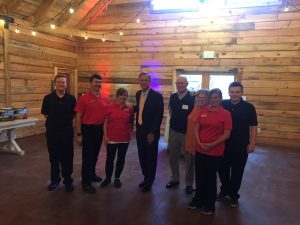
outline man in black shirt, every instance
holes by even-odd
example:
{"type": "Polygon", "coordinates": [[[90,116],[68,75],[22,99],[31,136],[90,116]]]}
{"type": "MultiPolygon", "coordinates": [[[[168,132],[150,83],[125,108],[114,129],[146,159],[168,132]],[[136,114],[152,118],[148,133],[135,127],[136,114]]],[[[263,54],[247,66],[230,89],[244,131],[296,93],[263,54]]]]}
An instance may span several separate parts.
{"type": "Polygon", "coordinates": [[[76,100],[74,96],[66,93],[66,75],[58,75],[54,77],[55,91],[44,97],[41,112],[46,118],[46,136],[50,162],[51,166],[51,182],[48,188],[49,192],[55,190],[58,186],[61,180],[60,173],[61,168],[63,181],[68,192],[73,192],[74,189],[73,182],[71,175],[73,171],[73,157],[74,153],[73,148],[73,139],[74,135],[73,126],[73,120],[75,113],[74,109],[76,104],[76,100]]]}
{"type": "Polygon", "coordinates": [[[253,152],[256,144],[257,128],[258,122],[255,107],[242,99],[243,91],[243,87],[241,83],[237,82],[232,82],[229,86],[229,92],[230,100],[224,100],[222,104],[224,108],[231,112],[233,127],[230,138],[226,141],[225,146],[224,158],[223,163],[218,172],[222,184],[221,186],[221,190],[217,197],[217,200],[222,201],[228,194],[230,197],[232,207],[238,207],[238,199],[240,196],[238,193],[241,185],[244,169],[246,165],[248,154],[253,152]]]}

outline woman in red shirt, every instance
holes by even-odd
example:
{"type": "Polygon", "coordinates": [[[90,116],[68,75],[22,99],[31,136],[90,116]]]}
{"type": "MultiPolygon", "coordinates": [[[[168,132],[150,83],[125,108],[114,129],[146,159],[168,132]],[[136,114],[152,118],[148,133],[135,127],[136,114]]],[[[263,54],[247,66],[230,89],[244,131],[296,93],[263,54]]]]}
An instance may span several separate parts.
{"type": "Polygon", "coordinates": [[[196,140],[197,141],[195,162],[196,180],[196,192],[194,197],[187,207],[191,209],[200,208],[202,214],[208,215],[213,213],[215,210],[215,205],[217,189],[217,178],[216,174],[222,159],[224,152],[224,143],[230,136],[232,125],[231,114],[221,106],[222,96],[222,91],[216,88],[209,91],[209,106],[204,108],[200,111],[195,130],[196,140]]]}
{"type": "Polygon", "coordinates": [[[119,188],[123,185],[120,180],[120,176],[123,170],[125,162],[125,158],[131,136],[131,132],[133,127],[134,111],[132,105],[126,103],[128,96],[127,90],[123,88],[119,88],[116,93],[116,98],[115,102],[109,105],[107,112],[106,119],[104,123],[104,138],[107,145],[107,156],[105,168],[106,174],[105,180],[101,183],[101,187],[105,187],[111,183],[111,179],[113,172],[115,156],[117,152],[117,158],[115,174],[114,185],[115,187],[119,188]]]}

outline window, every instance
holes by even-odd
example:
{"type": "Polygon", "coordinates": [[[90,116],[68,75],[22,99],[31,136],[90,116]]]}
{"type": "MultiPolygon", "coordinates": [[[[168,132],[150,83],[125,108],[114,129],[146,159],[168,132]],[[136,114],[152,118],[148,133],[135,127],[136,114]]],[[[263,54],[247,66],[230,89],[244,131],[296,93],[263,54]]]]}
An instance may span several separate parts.
{"type": "Polygon", "coordinates": [[[152,0],[151,3],[152,12],[157,12],[182,11],[196,11],[198,8],[199,1],[197,0],[156,0],[152,0]]]}
{"type": "Polygon", "coordinates": [[[234,75],[210,75],[209,84],[209,89],[218,88],[222,91],[223,97],[223,99],[229,99],[228,90],[229,84],[234,81],[234,75]]]}
{"type": "Polygon", "coordinates": [[[229,98],[228,91],[228,87],[230,83],[236,80],[237,80],[237,72],[194,72],[180,70],[176,72],[177,76],[185,76],[187,79],[189,83],[188,88],[189,91],[196,91],[202,88],[211,89],[215,88],[219,88],[222,92],[223,96],[223,99],[227,99],[229,98]]]}
{"type": "Polygon", "coordinates": [[[212,11],[218,8],[225,8],[252,7],[266,6],[277,5],[282,5],[283,0],[151,0],[151,13],[167,13],[171,12],[194,11],[212,11]]]}

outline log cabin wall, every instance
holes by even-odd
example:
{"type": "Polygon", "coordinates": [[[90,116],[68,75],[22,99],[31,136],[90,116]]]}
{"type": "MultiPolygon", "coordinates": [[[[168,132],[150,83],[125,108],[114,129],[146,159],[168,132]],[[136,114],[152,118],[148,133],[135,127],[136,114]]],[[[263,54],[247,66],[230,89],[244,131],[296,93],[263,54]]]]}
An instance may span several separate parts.
{"type": "Polygon", "coordinates": [[[0,31],[0,107],[5,107],[5,90],[4,67],[4,46],[3,33],[4,32],[0,31]]]}
{"type": "MultiPolygon", "coordinates": [[[[54,67],[57,65],[69,67],[77,67],[77,43],[69,40],[39,33],[35,37],[21,33],[17,34],[13,32],[9,32],[9,44],[8,49],[9,59],[9,63],[8,67],[10,72],[11,84],[10,94],[11,98],[11,107],[23,107],[27,106],[29,109],[29,116],[39,119],[36,126],[28,127],[23,129],[21,128],[17,130],[17,136],[19,137],[28,136],[45,132],[44,124],[45,120],[41,113],[41,106],[43,98],[46,94],[50,93],[53,87],[51,81],[54,75],[54,67]]],[[[3,79],[2,70],[2,65],[0,71],[0,79],[3,79]]],[[[2,85],[0,88],[1,92],[0,97],[2,93],[2,85]]]]}
{"type": "MultiPolygon", "coordinates": [[[[188,13],[150,14],[149,5],[145,7],[140,15],[141,23],[130,22],[123,29],[124,35],[119,42],[113,42],[97,40],[80,41],[78,51],[78,84],[79,92],[85,91],[89,86],[87,77],[94,72],[101,73],[104,77],[103,90],[113,97],[117,87],[125,87],[129,90],[130,101],[134,102],[133,96],[139,88],[137,77],[140,71],[149,71],[154,75],[153,87],[163,94],[165,102],[165,116],[167,112],[167,103],[172,90],[172,80],[175,69],[180,69],[204,71],[227,71],[233,68],[239,68],[242,73],[241,78],[245,88],[243,93],[247,96],[247,100],[255,105],[257,110],[260,130],[258,142],[266,144],[287,146],[300,147],[300,94],[299,90],[300,84],[300,14],[299,10],[284,12],[282,7],[266,5],[261,7],[253,7],[237,8],[218,11],[218,16],[202,15],[195,13],[188,13]],[[218,56],[214,59],[203,59],[198,55],[205,50],[215,51],[218,56]]],[[[110,31],[121,27],[144,6],[144,0],[139,3],[110,5],[107,11],[101,14],[88,28],[94,31],[110,31]]],[[[300,0],[288,1],[299,8],[300,0]]]]}

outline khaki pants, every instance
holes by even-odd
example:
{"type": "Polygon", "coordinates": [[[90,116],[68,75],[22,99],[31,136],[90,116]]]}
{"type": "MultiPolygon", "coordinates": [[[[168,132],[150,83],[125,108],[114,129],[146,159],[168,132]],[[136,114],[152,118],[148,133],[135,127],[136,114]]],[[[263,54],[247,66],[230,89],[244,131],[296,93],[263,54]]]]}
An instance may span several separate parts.
{"type": "MultiPolygon", "coordinates": [[[[172,172],[171,181],[180,181],[179,172],[179,162],[181,153],[181,149],[185,147],[185,134],[177,132],[170,128],[169,131],[169,139],[168,143],[169,157],[169,164],[172,172]]],[[[194,156],[189,153],[185,151],[184,150],[185,168],[185,182],[186,186],[193,186],[194,180],[194,156]]]]}

